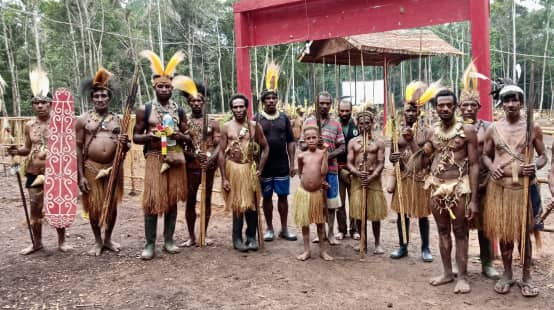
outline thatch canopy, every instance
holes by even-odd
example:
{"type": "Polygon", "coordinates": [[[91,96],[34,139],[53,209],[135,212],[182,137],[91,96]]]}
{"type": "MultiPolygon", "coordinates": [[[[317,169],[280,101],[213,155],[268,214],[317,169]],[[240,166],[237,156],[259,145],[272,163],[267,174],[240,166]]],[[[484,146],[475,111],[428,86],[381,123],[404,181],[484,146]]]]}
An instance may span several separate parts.
{"type": "Polygon", "coordinates": [[[397,65],[402,61],[415,58],[440,55],[445,56],[460,56],[464,54],[429,30],[399,30],[386,32],[358,35],[346,37],[312,41],[309,54],[304,53],[299,57],[300,62],[348,65],[362,65],[361,52],[363,55],[363,66],[383,66],[385,56],[389,65],[397,65]]]}

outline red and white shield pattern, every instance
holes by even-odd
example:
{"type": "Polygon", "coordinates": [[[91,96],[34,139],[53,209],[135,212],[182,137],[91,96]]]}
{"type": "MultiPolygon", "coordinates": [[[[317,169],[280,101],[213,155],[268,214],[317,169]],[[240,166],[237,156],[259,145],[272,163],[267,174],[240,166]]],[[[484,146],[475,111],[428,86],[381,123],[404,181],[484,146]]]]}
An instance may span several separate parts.
{"type": "Polygon", "coordinates": [[[77,211],[78,188],[77,171],[76,142],[74,108],[73,97],[70,91],[64,88],[56,89],[53,99],[49,127],[50,133],[48,141],[48,147],[45,168],[44,203],[44,212],[47,222],[52,226],[56,228],[65,228],[71,226],[75,218],[77,211]]]}

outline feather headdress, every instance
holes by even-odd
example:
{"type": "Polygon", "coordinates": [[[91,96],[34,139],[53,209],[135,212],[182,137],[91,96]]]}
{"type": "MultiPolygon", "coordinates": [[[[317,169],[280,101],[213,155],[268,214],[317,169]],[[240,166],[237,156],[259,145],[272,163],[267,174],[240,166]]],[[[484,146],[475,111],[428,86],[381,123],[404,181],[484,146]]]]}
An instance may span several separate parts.
{"type": "Polygon", "coordinates": [[[114,75],[109,71],[102,67],[100,67],[93,78],[88,79],[84,81],[81,86],[81,95],[85,98],[91,96],[93,91],[98,90],[108,90],[113,98],[114,94],[115,88],[112,77],[114,75]]]}
{"type": "Polygon", "coordinates": [[[266,96],[270,94],[277,94],[278,92],[278,83],[280,70],[280,66],[276,64],[276,63],[272,61],[268,66],[266,70],[265,81],[265,88],[262,93],[260,97],[262,101],[263,101],[266,96]]]}
{"type": "Polygon", "coordinates": [[[198,89],[196,84],[194,80],[187,76],[178,75],[180,76],[175,76],[172,81],[172,84],[174,88],[181,92],[186,97],[190,96],[195,97],[199,94],[198,89]]]}
{"type": "Polygon", "coordinates": [[[460,95],[460,102],[467,101],[474,101],[480,104],[480,96],[478,88],[478,80],[480,79],[484,80],[488,80],[488,77],[478,72],[475,65],[473,61],[471,61],[465,71],[462,78],[463,88],[460,95]]]}
{"type": "Polygon", "coordinates": [[[424,82],[418,81],[411,81],[406,88],[405,93],[405,103],[408,104],[416,104],[419,99],[423,94],[427,88],[427,86],[424,82]]]}
{"type": "Polygon", "coordinates": [[[166,82],[170,82],[176,70],[177,65],[184,60],[184,55],[182,51],[177,51],[172,57],[165,68],[164,67],[161,60],[157,54],[152,51],[148,50],[144,50],[139,53],[140,57],[146,58],[150,61],[152,70],[153,80],[154,85],[162,81],[166,82]]]}
{"type": "Polygon", "coordinates": [[[36,69],[30,72],[30,79],[31,89],[33,96],[33,101],[51,101],[51,98],[47,95],[49,95],[49,80],[46,72],[40,69],[36,69]]]}
{"type": "Polygon", "coordinates": [[[439,80],[431,84],[423,93],[417,100],[416,103],[417,106],[423,106],[433,98],[441,88],[441,79],[439,79],[439,80]]]}

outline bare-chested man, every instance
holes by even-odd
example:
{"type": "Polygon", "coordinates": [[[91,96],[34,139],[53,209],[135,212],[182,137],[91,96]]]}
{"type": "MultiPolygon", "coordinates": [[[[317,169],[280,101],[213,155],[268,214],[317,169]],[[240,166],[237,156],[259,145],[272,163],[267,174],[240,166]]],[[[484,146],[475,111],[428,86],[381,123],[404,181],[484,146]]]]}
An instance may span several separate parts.
{"type": "Polygon", "coordinates": [[[82,198],[84,210],[88,213],[91,227],[95,238],[95,246],[89,251],[90,255],[99,256],[104,248],[117,253],[120,249],[120,245],[111,239],[117,215],[117,205],[123,194],[123,171],[119,172],[119,177],[111,214],[107,214],[106,227],[102,240],[100,222],[104,198],[107,194],[110,168],[112,167],[118,143],[122,143],[124,152],[129,150],[130,146],[128,137],[126,133],[121,133],[120,119],[116,114],[109,112],[109,107],[114,91],[110,78],[112,74],[103,68],[100,68],[93,79],[86,81],[83,85],[82,96],[91,98],[95,109],[80,116],[76,123],[76,136],[78,167],[79,187],[83,194],[82,198]]]}
{"type": "Polygon", "coordinates": [[[529,234],[533,227],[532,209],[529,197],[524,197],[523,182],[525,177],[530,177],[530,184],[535,184],[536,171],[544,166],[547,162],[542,131],[538,125],[534,124],[531,134],[532,154],[536,152],[537,156],[532,163],[526,165],[525,160],[526,136],[527,126],[525,118],[520,112],[524,104],[523,91],[515,85],[506,85],[500,91],[499,96],[506,117],[495,122],[488,128],[485,135],[484,154],[483,160],[490,172],[491,179],[488,185],[483,220],[483,228],[487,237],[499,239],[504,269],[504,273],[497,282],[494,288],[497,293],[504,294],[508,293],[513,285],[512,255],[515,243],[521,240],[522,225],[526,225],[525,243],[524,258],[522,281],[518,282],[523,296],[532,297],[539,295],[538,288],[531,284],[531,264],[532,248],[529,234]],[[527,210],[521,209],[527,206],[527,210]],[[528,214],[524,217],[523,212],[528,214]]]}
{"type": "MultiPolygon", "coordinates": [[[[175,245],[173,237],[175,229],[177,214],[177,202],[186,200],[188,190],[187,186],[186,163],[182,146],[190,137],[184,134],[187,129],[187,120],[184,111],[171,99],[173,87],[171,83],[175,67],[160,71],[161,64],[151,66],[153,71],[153,86],[155,93],[155,98],[150,102],[138,108],[136,115],[136,122],[133,133],[133,143],[144,145],[145,163],[144,188],[142,203],[145,216],[145,229],[146,245],[140,257],[145,261],[154,258],[158,215],[164,215],[164,250],[171,254],[179,253],[179,248],[175,245]],[[164,149],[161,139],[167,135],[167,155],[162,154],[164,149]]],[[[160,61],[152,56],[152,52],[144,51],[140,54],[148,58],[153,63],[160,61]]],[[[175,65],[180,61],[174,61],[179,52],[167,63],[175,65]]]]}
{"type": "MultiPolygon", "coordinates": [[[[383,254],[384,251],[380,244],[380,221],[386,218],[387,214],[387,205],[385,200],[381,182],[381,175],[384,165],[384,156],[385,146],[382,140],[374,138],[371,131],[373,127],[373,113],[364,111],[357,114],[357,122],[359,133],[357,137],[351,139],[348,145],[347,158],[347,162],[348,168],[352,174],[350,204],[350,215],[352,219],[359,220],[361,225],[366,225],[367,220],[371,221],[375,245],[373,254],[383,254]],[[367,189],[366,204],[364,204],[363,197],[363,188],[367,189]],[[366,219],[362,219],[363,206],[367,207],[366,214],[366,219]]],[[[367,242],[367,233],[366,238],[361,242],[367,242]]]]}
{"type": "MultiPolygon", "coordinates": [[[[472,226],[478,229],[478,238],[480,250],[480,257],[483,275],[491,279],[498,279],[499,275],[492,263],[493,258],[492,243],[486,236],[482,228],[483,217],[485,205],[486,190],[489,177],[488,169],[483,163],[483,159],[480,159],[479,184],[479,204],[480,214],[473,222],[472,226]]],[[[482,157],[485,139],[485,132],[491,123],[477,118],[477,114],[481,106],[479,94],[477,90],[468,89],[463,91],[460,96],[460,111],[464,119],[465,123],[474,125],[477,135],[480,156],[482,157]]]]}
{"type": "MultiPolygon", "coordinates": [[[[191,108],[191,113],[188,119],[188,131],[192,140],[191,144],[185,146],[185,153],[187,160],[188,198],[187,199],[185,217],[190,238],[180,245],[186,247],[188,247],[196,245],[195,225],[197,215],[196,210],[197,193],[200,185],[201,179],[202,169],[206,169],[206,181],[205,188],[206,192],[205,207],[205,229],[207,229],[211,214],[212,191],[215,172],[218,166],[220,131],[219,123],[215,120],[210,118],[208,120],[207,139],[206,144],[207,148],[206,152],[202,152],[202,138],[204,111],[204,106],[209,95],[203,84],[196,82],[197,94],[186,94],[188,104],[191,108]]],[[[206,238],[206,245],[213,245],[213,239],[206,238]]]]}
{"type": "Polygon", "coordinates": [[[399,248],[391,253],[390,257],[394,259],[398,259],[408,255],[408,250],[410,217],[418,219],[418,223],[421,241],[421,257],[424,262],[432,262],[433,260],[429,247],[429,224],[428,215],[431,213],[429,205],[429,192],[423,188],[424,186],[423,180],[427,170],[416,171],[407,168],[411,165],[410,160],[413,154],[417,152],[420,148],[416,142],[418,137],[423,133],[423,128],[419,128],[418,123],[418,118],[420,114],[420,110],[418,106],[418,102],[426,89],[426,85],[421,82],[412,82],[407,88],[404,104],[403,114],[404,118],[400,130],[400,136],[398,142],[398,153],[391,152],[390,156],[390,160],[393,164],[399,161],[400,163],[403,203],[405,215],[405,222],[408,241],[403,239],[400,210],[400,204],[398,186],[394,188],[393,196],[391,204],[391,209],[398,213],[396,224],[399,240],[399,248]],[[415,88],[413,92],[408,89],[415,88]]]}
{"type": "Polygon", "coordinates": [[[450,89],[442,89],[436,94],[433,104],[441,121],[426,131],[425,153],[432,156],[430,174],[425,181],[425,186],[431,190],[431,210],[435,218],[439,234],[439,246],[443,268],[443,274],[430,280],[431,285],[437,286],[454,281],[451,259],[452,245],[451,232],[453,231],[455,238],[456,254],[455,254],[457,265],[459,269],[457,282],[454,289],[454,293],[467,293],[471,291],[467,276],[468,240],[469,222],[478,214],[478,192],[479,154],[477,136],[472,125],[465,125],[462,119],[456,118],[457,99],[455,94],[450,89]]]}
{"type": "MultiPolygon", "coordinates": [[[[318,147],[319,143],[319,129],[315,126],[306,126],[303,131],[304,139],[308,149],[300,153],[297,158],[299,175],[301,183],[294,194],[295,222],[302,230],[304,248],[304,252],[297,257],[298,260],[305,261],[311,257],[309,224],[316,224],[318,236],[322,241],[325,235],[325,225],[326,201],[325,190],[329,188],[326,179],[328,166],[327,147],[318,147]]],[[[334,258],[328,254],[327,247],[325,242],[320,242],[320,257],[328,262],[334,258]]]]}
{"type": "MultiPolygon", "coordinates": [[[[19,252],[24,255],[30,254],[43,248],[42,241],[42,224],[44,216],[43,211],[44,196],[43,185],[39,180],[44,177],[47,144],[50,133],[49,126],[51,105],[52,99],[49,93],[48,84],[41,81],[32,81],[36,78],[43,79],[47,79],[46,73],[36,71],[31,74],[31,85],[46,85],[45,89],[40,88],[36,89],[32,87],[33,97],[31,103],[35,117],[26,123],[24,127],[24,146],[20,148],[13,146],[8,149],[8,153],[13,156],[27,156],[24,163],[26,182],[25,186],[28,190],[30,201],[30,218],[31,228],[35,243],[19,252]]],[[[56,228],[58,239],[58,247],[60,251],[65,252],[72,248],[65,243],[65,228],[56,228]]]]}
{"type": "Polygon", "coordinates": [[[256,251],[258,247],[256,237],[258,218],[256,210],[260,201],[261,193],[259,178],[268,158],[269,147],[260,125],[248,120],[247,115],[248,100],[242,93],[231,96],[230,107],[233,114],[233,119],[225,123],[222,128],[221,133],[219,163],[222,179],[222,187],[227,205],[233,211],[233,245],[235,249],[242,252],[250,251],[256,251]],[[246,233],[246,242],[243,243],[242,229],[245,218],[247,224],[246,233]],[[261,150],[260,163],[256,165],[256,158],[261,150]]]}

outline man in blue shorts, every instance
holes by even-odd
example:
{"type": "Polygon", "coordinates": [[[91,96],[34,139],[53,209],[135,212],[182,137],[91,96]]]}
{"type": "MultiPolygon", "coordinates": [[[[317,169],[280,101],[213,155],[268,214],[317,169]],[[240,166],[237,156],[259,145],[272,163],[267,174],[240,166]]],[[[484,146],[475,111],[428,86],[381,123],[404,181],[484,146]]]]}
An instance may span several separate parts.
{"type": "Polygon", "coordinates": [[[291,241],[296,241],[297,237],[293,233],[289,232],[287,227],[288,205],[287,196],[289,195],[290,177],[294,177],[294,168],[295,142],[290,121],[286,114],[278,112],[276,106],[278,99],[277,91],[273,89],[269,89],[262,92],[261,97],[263,104],[263,111],[256,115],[255,119],[263,129],[266,138],[269,146],[269,156],[264,169],[261,174],[261,183],[263,199],[263,209],[267,224],[267,229],[264,235],[264,241],[273,241],[275,237],[272,220],[273,216],[273,205],[272,198],[274,191],[277,195],[279,199],[277,204],[281,222],[281,230],[279,237],[291,241]]]}

